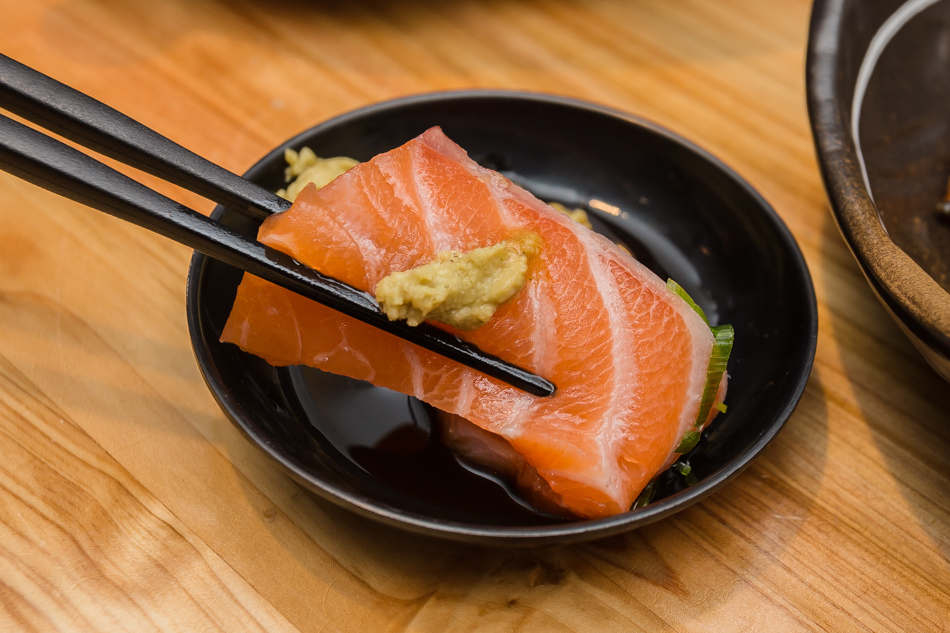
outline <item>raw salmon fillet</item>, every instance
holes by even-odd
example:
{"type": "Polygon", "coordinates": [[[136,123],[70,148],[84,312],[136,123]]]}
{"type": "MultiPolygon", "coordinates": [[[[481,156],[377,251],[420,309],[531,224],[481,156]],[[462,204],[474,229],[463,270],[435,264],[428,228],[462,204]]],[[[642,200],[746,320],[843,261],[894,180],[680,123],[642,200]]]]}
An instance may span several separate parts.
{"type": "MultiPolygon", "coordinates": [[[[488,352],[545,377],[558,387],[555,396],[543,398],[533,396],[250,275],[244,276],[222,338],[278,366],[304,364],[406,393],[502,438],[535,470],[557,503],[579,517],[596,518],[627,511],[648,482],[674,460],[676,447],[697,419],[714,339],[707,323],[660,279],[605,238],[569,220],[499,174],[479,166],[436,127],[406,144],[353,168],[320,190],[308,185],[288,211],[268,218],[260,229],[259,240],[334,278],[370,292],[384,275],[425,264],[443,250],[467,251],[496,243],[517,232],[534,231],[544,239],[541,253],[530,262],[527,285],[481,329],[455,333],[488,352]]],[[[724,397],[725,377],[717,400],[724,397]]]]}

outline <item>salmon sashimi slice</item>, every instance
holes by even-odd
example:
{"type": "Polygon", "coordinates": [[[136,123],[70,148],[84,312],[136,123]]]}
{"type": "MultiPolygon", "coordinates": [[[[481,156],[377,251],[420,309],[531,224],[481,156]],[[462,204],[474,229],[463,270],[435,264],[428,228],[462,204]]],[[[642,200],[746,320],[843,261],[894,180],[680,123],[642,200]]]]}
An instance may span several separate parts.
{"type": "MultiPolygon", "coordinates": [[[[526,285],[480,329],[453,333],[486,351],[546,378],[558,387],[554,397],[536,397],[250,275],[244,277],[221,338],[278,366],[301,364],[363,380],[413,396],[501,438],[538,474],[524,477],[550,488],[543,494],[579,517],[596,518],[627,511],[648,482],[675,459],[677,446],[697,421],[714,340],[707,322],[657,276],[605,238],[565,217],[498,173],[480,167],[436,127],[408,143],[354,167],[323,188],[305,187],[289,211],[268,218],[259,231],[259,240],[326,274],[370,293],[385,275],[428,263],[442,250],[466,251],[495,244],[516,233],[535,232],[544,240],[540,254],[530,260],[526,285]]],[[[725,376],[716,401],[725,396],[725,376]]]]}

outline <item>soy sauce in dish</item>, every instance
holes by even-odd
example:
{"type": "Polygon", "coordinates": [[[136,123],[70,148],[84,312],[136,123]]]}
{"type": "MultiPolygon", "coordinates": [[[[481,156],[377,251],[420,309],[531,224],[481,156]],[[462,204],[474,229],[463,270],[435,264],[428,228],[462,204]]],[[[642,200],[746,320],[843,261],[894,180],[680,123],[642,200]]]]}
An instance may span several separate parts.
{"type": "Polygon", "coordinates": [[[464,520],[515,525],[541,525],[562,520],[533,509],[509,484],[495,474],[459,460],[441,441],[435,410],[416,399],[394,391],[304,366],[283,369],[289,400],[296,400],[298,412],[344,456],[379,482],[419,503],[438,506],[444,515],[464,520]]]}

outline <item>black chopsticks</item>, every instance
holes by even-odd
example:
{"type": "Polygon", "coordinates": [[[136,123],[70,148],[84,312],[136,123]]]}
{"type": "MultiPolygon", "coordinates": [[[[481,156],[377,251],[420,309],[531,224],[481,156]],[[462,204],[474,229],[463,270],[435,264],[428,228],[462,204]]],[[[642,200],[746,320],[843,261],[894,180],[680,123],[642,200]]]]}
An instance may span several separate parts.
{"type": "MultiPolygon", "coordinates": [[[[152,190],[83,153],[32,128],[0,115],[0,168],[50,191],[140,226],[325,305],[538,396],[552,395],[556,387],[548,381],[489,354],[427,323],[413,328],[402,322],[390,322],[371,295],[315,271],[285,254],[247,237],[152,190]]],[[[98,152],[183,187],[258,220],[290,207],[290,202],[198,156],[152,130],[100,102],[0,54],[0,107],[98,152]]]]}

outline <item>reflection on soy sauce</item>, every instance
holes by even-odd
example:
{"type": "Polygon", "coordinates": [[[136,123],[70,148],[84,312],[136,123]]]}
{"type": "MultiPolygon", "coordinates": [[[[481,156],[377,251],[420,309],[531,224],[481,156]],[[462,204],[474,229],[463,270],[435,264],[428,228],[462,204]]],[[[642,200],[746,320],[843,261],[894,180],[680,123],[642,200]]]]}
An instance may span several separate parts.
{"type": "MultiPolygon", "coordinates": [[[[306,367],[287,368],[292,389],[302,412],[316,431],[323,435],[338,451],[388,489],[422,503],[437,506],[441,516],[491,525],[528,526],[565,521],[534,509],[511,484],[493,472],[459,458],[441,443],[436,411],[417,400],[387,389],[306,367]]],[[[714,323],[719,309],[699,284],[700,274],[684,255],[663,234],[626,212],[614,219],[587,205],[593,229],[626,248],[641,262],[662,278],[672,277],[691,293],[714,323]]],[[[684,478],[669,470],[656,479],[656,500],[685,488],[684,478]]],[[[529,183],[521,183],[544,199],[555,200],[529,183]]],[[[564,195],[561,202],[569,207],[584,206],[571,201],[573,196],[564,195]]],[[[701,459],[705,444],[702,440],[692,455],[701,459]]]]}
{"type": "Polygon", "coordinates": [[[301,366],[287,369],[290,384],[302,412],[314,428],[332,443],[337,450],[387,488],[423,503],[438,506],[441,516],[495,525],[541,525],[564,520],[533,510],[509,484],[495,474],[461,462],[441,441],[435,410],[414,398],[363,382],[301,366]]]}

